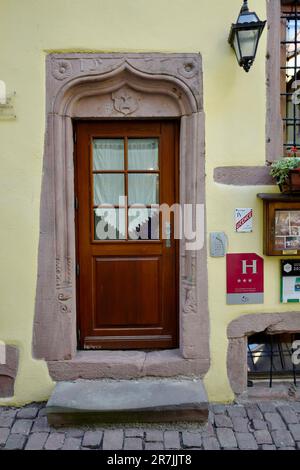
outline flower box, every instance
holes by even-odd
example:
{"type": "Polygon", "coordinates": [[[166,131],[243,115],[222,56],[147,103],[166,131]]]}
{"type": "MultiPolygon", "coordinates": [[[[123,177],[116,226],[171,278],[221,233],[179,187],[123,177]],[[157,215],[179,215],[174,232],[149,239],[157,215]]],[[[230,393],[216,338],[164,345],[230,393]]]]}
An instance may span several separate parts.
{"type": "Polygon", "coordinates": [[[288,176],[288,177],[284,183],[278,184],[280,191],[285,194],[290,194],[295,193],[299,194],[300,192],[300,168],[295,168],[297,169],[290,170],[288,176]]]}
{"type": "Polygon", "coordinates": [[[297,168],[293,170],[290,170],[289,175],[289,188],[290,192],[299,192],[300,194],[300,168],[297,168]]]}

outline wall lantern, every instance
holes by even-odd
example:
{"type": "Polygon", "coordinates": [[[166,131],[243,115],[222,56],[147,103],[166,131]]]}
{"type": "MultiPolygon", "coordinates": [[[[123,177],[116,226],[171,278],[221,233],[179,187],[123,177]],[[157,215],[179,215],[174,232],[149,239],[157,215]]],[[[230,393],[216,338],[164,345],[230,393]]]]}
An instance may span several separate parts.
{"type": "Polygon", "coordinates": [[[260,21],[260,20],[255,12],[250,12],[248,6],[248,1],[244,0],[239,16],[236,23],[232,25],[229,38],[229,42],[235,52],[239,65],[248,73],[255,59],[258,45],[260,37],[265,27],[266,21],[260,21]]]}

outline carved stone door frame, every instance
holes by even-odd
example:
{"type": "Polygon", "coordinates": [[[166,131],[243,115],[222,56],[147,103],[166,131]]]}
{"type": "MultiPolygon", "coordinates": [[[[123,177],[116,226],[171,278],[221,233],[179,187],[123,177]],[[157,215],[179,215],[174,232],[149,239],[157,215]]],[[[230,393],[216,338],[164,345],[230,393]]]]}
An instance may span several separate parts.
{"type": "MultiPolygon", "coordinates": [[[[127,119],[176,118],[181,120],[180,139],[180,204],[205,204],[205,161],[204,118],[202,92],[202,62],[199,54],[49,54],[46,60],[46,131],[40,216],[40,234],[33,346],[34,357],[51,361],[72,361],[77,354],[75,256],[73,130],[72,119],[127,119]]],[[[185,251],[185,239],[180,242],[180,306],[179,311],[180,345],[179,355],[182,361],[195,360],[197,374],[207,372],[209,365],[209,324],[207,294],[207,266],[206,245],[199,251],[185,251]]]]}

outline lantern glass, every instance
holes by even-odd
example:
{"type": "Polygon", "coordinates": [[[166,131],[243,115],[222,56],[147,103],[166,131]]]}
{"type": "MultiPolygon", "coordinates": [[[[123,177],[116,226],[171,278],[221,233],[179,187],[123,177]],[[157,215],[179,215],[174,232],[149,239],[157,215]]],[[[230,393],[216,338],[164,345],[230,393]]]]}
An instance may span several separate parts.
{"type": "Polygon", "coordinates": [[[241,63],[241,57],[242,59],[241,55],[240,48],[238,40],[238,34],[235,34],[233,42],[233,47],[237,57],[238,62],[241,63]]]}
{"type": "Polygon", "coordinates": [[[247,30],[240,30],[237,32],[239,45],[240,45],[241,56],[244,57],[250,57],[254,58],[255,56],[257,46],[259,37],[259,30],[257,29],[251,29],[247,30]]]}

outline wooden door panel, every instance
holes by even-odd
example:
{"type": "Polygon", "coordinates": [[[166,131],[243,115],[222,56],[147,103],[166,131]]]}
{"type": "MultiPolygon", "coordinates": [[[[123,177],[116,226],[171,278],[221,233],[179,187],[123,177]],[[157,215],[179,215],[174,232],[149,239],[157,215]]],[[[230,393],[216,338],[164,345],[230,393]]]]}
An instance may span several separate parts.
{"type": "Polygon", "coordinates": [[[80,122],[74,123],[77,138],[75,164],[76,168],[75,190],[77,199],[76,210],[78,276],[77,283],[77,301],[79,340],[79,347],[87,349],[105,348],[109,349],[174,348],[178,346],[178,243],[173,239],[169,245],[162,238],[161,218],[152,204],[173,204],[178,202],[178,125],[176,121],[126,122],[80,122]],[[121,193],[139,204],[146,203],[142,216],[135,221],[134,210],[127,202],[123,206],[116,196],[121,193]],[[109,210],[122,212],[125,223],[117,226],[107,211],[106,203],[115,204],[109,210]],[[99,228],[109,228],[107,237],[99,228]]]}
{"type": "Polygon", "coordinates": [[[112,258],[95,258],[94,263],[94,328],[99,329],[105,327],[120,327],[159,326],[160,316],[160,307],[159,303],[160,293],[160,259],[151,257],[147,258],[136,257],[130,258],[110,257],[112,258]]]}
{"type": "MultiPolygon", "coordinates": [[[[133,256],[137,254],[137,250],[136,243],[130,241],[125,244],[115,243],[106,243],[95,245],[97,244],[92,245],[90,251],[92,256],[108,256],[112,255],[127,256],[133,256]]],[[[156,256],[162,255],[163,251],[161,243],[151,242],[151,254],[156,256]]],[[[139,255],[149,255],[149,243],[145,243],[141,242],[139,245],[138,252],[139,255]]]]}

